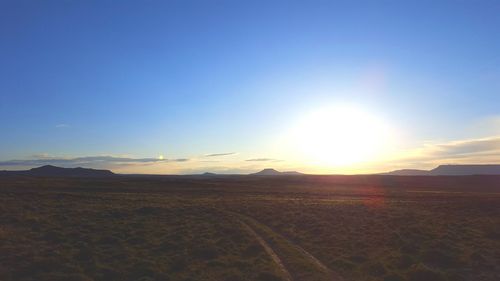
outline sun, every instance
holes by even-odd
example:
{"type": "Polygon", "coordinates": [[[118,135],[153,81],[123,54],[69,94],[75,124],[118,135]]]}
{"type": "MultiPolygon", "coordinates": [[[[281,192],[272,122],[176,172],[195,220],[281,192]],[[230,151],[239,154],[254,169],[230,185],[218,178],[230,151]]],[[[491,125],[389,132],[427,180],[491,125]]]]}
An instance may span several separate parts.
{"type": "Polygon", "coordinates": [[[295,128],[293,135],[295,146],[303,159],[309,162],[324,166],[345,166],[374,160],[384,152],[389,144],[391,137],[390,131],[387,125],[378,117],[368,112],[352,106],[335,106],[319,109],[304,117],[295,128]]]}

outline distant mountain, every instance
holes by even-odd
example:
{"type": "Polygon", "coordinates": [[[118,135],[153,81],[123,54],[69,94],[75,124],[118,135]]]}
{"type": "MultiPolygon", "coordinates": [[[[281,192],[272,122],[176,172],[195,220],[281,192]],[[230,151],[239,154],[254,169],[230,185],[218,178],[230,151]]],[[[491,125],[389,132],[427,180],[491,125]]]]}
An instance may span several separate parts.
{"type": "Polygon", "coordinates": [[[413,176],[418,176],[429,175],[429,171],[427,170],[409,169],[400,169],[402,170],[397,170],[385,173],[381,173],[384,175],[394,175],[413,176]]]}
{"type": "Polygon", "coordinates": [[[53,177],[99,177],[112,176],[116,174],[108,170],[103,170],[84,168],[79,167],[77,168],[66,168],[58,167],[50,165],[46,165],[37,168],[33,168],[29,170],[21,171],[0,171],[0,175],[21,175],[30,176],[53,177]]]}
{"type": "Polygon", "coordinates": [[[210,172],[206,172],[200,175],[203,176],[217,176],[217,174],[215,173],[210,172]]]}
{"type": "Polygon", "coordinates": [[[392,171],[387,173],[383,173],[383,175],[390,175],[413,176],[440,176],[445,175],[449,176],[470,175],[500,175],[500,165],[492,164],[485,164],[481,165],[441,165],[429,171],[425,170],[407,169],[392,171]]]}
{"type": "Polygon", "coordinates": [[[286,175],[301,175],[303,174],[295,171],[280,172],[274,169],[270,168],[266,168],[259,172],[250,174],[251,175],[263,176],[267,176],[286,175]]]}
{"type": "Polygon", "coordinates": [[[500,175],[500,165],[488,164],[486,165],[441,165],[434,169],[430,171],[430,175],[500,175]]]}

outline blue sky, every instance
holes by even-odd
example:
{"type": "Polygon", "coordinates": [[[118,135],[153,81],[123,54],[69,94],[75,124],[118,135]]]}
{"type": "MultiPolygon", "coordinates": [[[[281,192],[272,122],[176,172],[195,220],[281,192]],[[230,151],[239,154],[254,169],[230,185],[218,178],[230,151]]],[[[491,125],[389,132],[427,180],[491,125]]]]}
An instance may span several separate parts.
{"type": "MultiPolygon", "coordinates": [[[[368,172],[400,167],[426,168],[439,163],[468,163],[499,162],[497,140],[500,135],[500,1],[494,1],[105,1],[17,1],[0,1],[0,132],[0,165],[6,168],[23,168],[58,160],[75,160],[59,163],[67,166],[84,164],[93,167],[106,167],[125,172],[186,173],[208,170],[222,172],[247,172],[270,166],[312,172],[368,172]],[[328,165],[309,158],[295,147],[290,133],[309,114],[327,107],[334,111],[347,105],[359,112],[368,112],[390,128],[392,150],[383,157],[362,159],[355,163],[328,165]],[[437,148],[466,145],[481,143],[464,156],[458,152],[444,159],[441,153],[431,157],[437,148]],[[129,159],[159,159],[155,161],[123,161],[129,159]]],[[[321,123],[325,131],[339,131],[337,121],[321,123]]],[[[356,134],[357,138],[375,139],[383,137],[356,134]]],[[[348,115],[343,122],[347,124],[356,116],[348,115]]],[[[326,138],[321,131],[311,138],[326,138]]],[[[372,121],[356,122],[360,128],[372,121]]]]}

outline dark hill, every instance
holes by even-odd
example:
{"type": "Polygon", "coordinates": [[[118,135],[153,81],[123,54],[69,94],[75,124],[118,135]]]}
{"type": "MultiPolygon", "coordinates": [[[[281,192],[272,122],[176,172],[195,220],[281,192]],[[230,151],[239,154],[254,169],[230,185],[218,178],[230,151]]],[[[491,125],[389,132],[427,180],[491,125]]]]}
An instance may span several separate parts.
{"type": "Polygon", "coordinates": [[[429,172],[432,175],[500,175],[500,165],[489,164],[487,165],[441,165],[434,169],[429,172]]]}
{"type": "Polygon", "coordinates": [[[112,176],[116,174],[108,170],[103,170],[84,168],[79,167],[77,168],[66,168],[58,167],[50,165],[43,166],[24,171],[4,171],[0,173],[0,174],[13,175],[37,176],[44,177],[99,177],[112,176]]]}
{"type": "Polygon", "coordinates": [[[391,171],[382,175],[390,175],[413,176],[449,176],[472,175],[500,175],[500,165],[490,164],[485,164],[481,165],[441,165],[429,171],[425,170],[407,169],[391,171]]]}
{"type": "Polygon", "coordinates": [[[270,168],[266,168],[259,172],[251,174],[250,175],[264,176],[268,176],[285,175],[301,175],[303,174],[295,171],[280,172],[274,169],[270,168]]]}
{"type": "Polygon", "coordinates": [[[382,174],[385,175],[393,175],[412,176],[420,176],[429,175],[429,171],[427,170],[409,169],[400,169],[402,170],[397,170],[385,173],[382,174]]]}

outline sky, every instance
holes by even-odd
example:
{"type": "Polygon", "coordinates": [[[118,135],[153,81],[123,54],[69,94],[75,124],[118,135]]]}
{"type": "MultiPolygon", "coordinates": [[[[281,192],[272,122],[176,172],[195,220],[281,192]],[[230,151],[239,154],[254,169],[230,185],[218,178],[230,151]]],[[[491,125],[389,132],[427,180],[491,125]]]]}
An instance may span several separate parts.
{"type": "Polygon", "coordinates": [[[312,173],[371,173],[403,168],[428,169],[440,164],[481,163],[500,163],[500,1],[470,0],[434,1],[254,1],[195,1],[61,0],[57,1],[0,0],[0,169],[24,169],[47,164],[69,167],[105,168],[121,173],[189,174],[206,172],[229,173],[247,173],[270,167],[312,173]]]}

